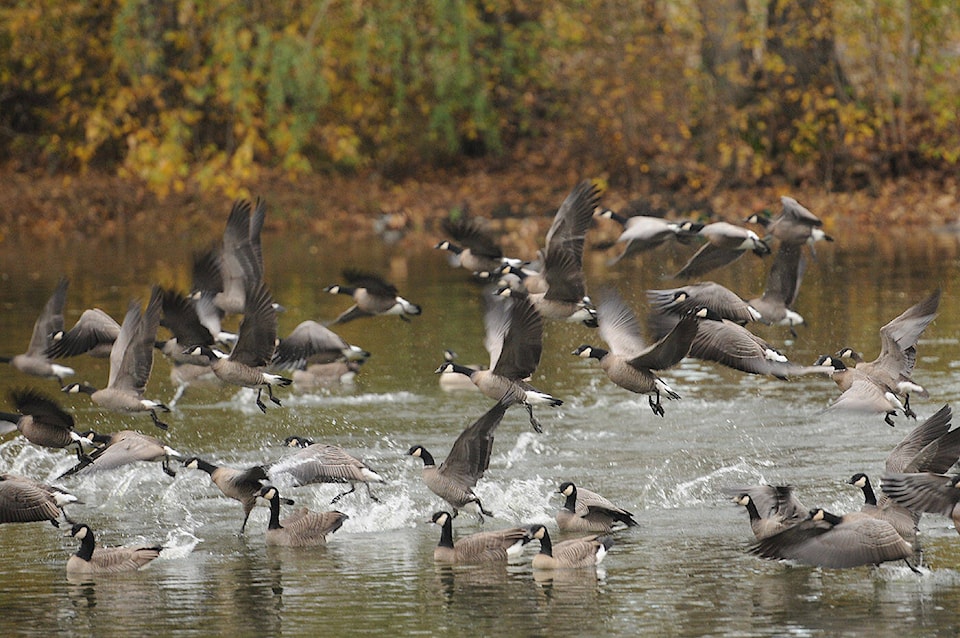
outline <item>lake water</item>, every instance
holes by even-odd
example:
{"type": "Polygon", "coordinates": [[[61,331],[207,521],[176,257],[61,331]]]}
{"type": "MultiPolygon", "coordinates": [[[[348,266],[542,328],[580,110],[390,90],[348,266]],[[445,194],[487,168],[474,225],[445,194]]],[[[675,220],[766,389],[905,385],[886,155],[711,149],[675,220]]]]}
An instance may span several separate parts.
{"type": "MultiPolygon", "coordinates": [[[[580,343],[599,343],[597,333],[579,326],[548,324],[535,384],[566,401],[560,409],[538,409],[545,433],[533,434],[523,409],[511,408],[499,428],[490,468],[476,490],[494,515],[486,529],[544,522],[558,539],[553,517],[561,502],[555,487],[567,479],[598,492],[635,513],[640,527],[617,533],[615,545],[598,570],[573,570],[545,579],[529,567],[534,549],[504,568],[436,567],[431,558],[440,530],[426,521],[442,504],[420,481],[420,462],[404,454],[416,442],[443,459],[458,433],[491,406],[479,393],[442,391],[433,372],[449,347],[465,362],[486,362],[479,288],[431,247],[434,241],[344,246],[322,239],[268,233],[264,237],[267,279],[275,298],[288,309],[280,317],[281,335],[305,319],[331,319],[350,304],[322,291],[349,264],[383,273],[425,312],[408,324],[391,317],[356,321],[337,330],[349,341],[374,353],[352,386],[321,391],[280,390],[284,405],[259,413],[249,392],[217,386],[191,387],[167,417],[169,432],[161,435],[147,419],[102,413],[84,396],[59,395],[56,382],[27,377],[7,366],[0,375],[0,400],[9,411],[8,389],[27,386],[42,389],[73,412],[79,429],[110,431],[133,428],[164,437],[176,450],[235,467],[272,462],[286,453],[279,443],[291,433],[341,445],[390,479],[374,489],[382,503],[371,502],[362,487],[336,505],[351,517],[324,548],[301,550],[267,549],[263,541],[269,509],[256,507],[243,537],[236,536],[243,516],[239,504],[220,495],[205,473],[184,469],[171,479],[155,464],[134,465],[92,477],[60,480],[86,503],[68,510],[72,518],[90,524],[104,544],[164,543],[163,555],[140,573],[76,582],[67,579],[63,566],[77,544],[47,524],[0,525],[0,634],[5,635],[189,636],[248,635],[727,635],[954,635],[960,627],[960,539],[946,518],[923,517],[926,569],[919,577],[900,564],[830,571],[761,561],[745,552],[753,539],[745,512],[722,494],[723,486],[762,482],[794,484],[804,502],[842,513],[860,508],[860,494],[845,482],[857,470],[879,476],[887,453],[914,424],[900,416],[894,429],[875,416],[822,412],[839,391],[827,378],[784,381],[747,375],[689,359],[662,375],[683,398],[665,403],[665,418],[654,417],[645,399],[609,383],[596,364],[570,355],[580,343]]],[[[940,285],[944,292],[939,317],[921,339],[915,377],[932,395],[912,402],[921,419],[960,397],[960,290],[957,237],[923,231],[886,239],[840,228],[834,245],[821,246],[805,277],[796,308],[808,321],[794,341],[782,328],[754,328],[802,364],[848,344],[876,356],[879,327],[940,285]]],[[[130,298],[145,299],[153,282],[188,290],[190,253],[211,243],[205,239],[177,237],[146,245],[134,242],[18,246],[7,237],[0,259],[0,353],[23,352],[37,314],[62,273],[71,277],[66,313],[69,326],[84,308],[98,306],[120,319],[130,298]]],[[[687,250],[666,249],[610,268],[601,254],[587,255],[587,286],[614,285],[643,316],[646,289],[675,285],[661,276],[681,266],[687,250]]],[[[0,468],[50,481],[74,463],[68,452],[42,450],[11,434],[0,441],[0,468]]],[[[711,277],[749,298],[761,292],[768,262],[749,256],[711,277]]],[[[341,487],[325,485],[285,490],[300,505],[323,511],[341,487]]],[[[169,401],[175,391],[168,362],[157,356],[147,394],[169,401]]],[[[78,380],[104,385],[107,363],[83,357],[70,360],[78,380]]],[[[470,515],[455,519],[455,535],[479,531],[470,515]]]]}

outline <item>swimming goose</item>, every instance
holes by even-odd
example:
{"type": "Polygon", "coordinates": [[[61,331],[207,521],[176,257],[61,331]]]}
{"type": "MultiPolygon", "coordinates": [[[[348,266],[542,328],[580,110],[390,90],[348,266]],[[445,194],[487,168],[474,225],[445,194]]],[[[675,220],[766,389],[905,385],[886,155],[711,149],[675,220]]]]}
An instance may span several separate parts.
{"type": "Polygon", "coordinates": [[[616,241],[625,245],[623,252],[609,261],[610,266],[625,258],[658,247],[671,240],[675,240],[682,243],[687,243],[699,233],[704,224],[686,220],[669,220],[662,217],[639,215],[624,217],[609,209],[594,213],[594,217],[615,220],[625,228],[616,241]]]}
{"type": "Polygon", "coordinates": [[[884,413],[884,422],[892,427],[896,424],[892,420],[898,410],[903,412],[905,416],[915,418],[915,414],[901,403],[894,388],[881,384],[878,380],[855,368],[848,368],[839,358],[823,355],[816,360],[815,365],[824,367],[841,391],[841,395],[834,400],[828,408],[868,413],[884,413]]]}
{"type": "Polygon", "coordinates": [[[396,287],[375,274],[348,269],[342,273],[350,286],[336,284],[326,287],[324,291],[333,294],[344,294],[352,297],[355,304],[335,318],[329,325],[341,324],[360,318],[381,315],[398,315],[403,321],[409,321],[409,317],[421,315],[421,308],[398,295],[396,287]]]}
{"type": "Polygon", "coordinates": [[[247,314],[247,293],[256,289],[263,279],[263,263],[260,245],[260,234],[265,218],[265,203],[258,199],[255,209],[249,200],[242,199],[234,202],[227,220],[220,252],[211,251],[195,256],[193,268],[194,294],[213,293],[213,302],[225,314],[247,314]]]}
{"type": "Polygon", "coordinates": [[[154,462],[161,462],[163,472],[172,477],[176,476],[176,472],[170,467],[170,458],[181,458],[181,454],[155,437],[130,430],[125,430],[106,435],[99,434],[91,430],[82,434],[83,437],[100,446],[75,466],[62,473],[59,478],[77,474],[87,474],[116,468],[139,461],[154,462]]]}
{"type": "Polygon", "coordinates": [[[473,489],[488,468],[493,446],[495,430],[500,423],[506,410],[506,405],[498,402],[475,422],[463,430],[453,444],[445,461],[437,467],[434,457],[421,445],[414,445],[408,450],[407,454],[421,459],[423,463],[422,478],[427,487],[434,493],[449,503],[453,509],[453,515],[457,516],[460,509],[470,509],[476,512],[482,524],[484,520],[483,516],[494,516],[484,508],[479,498],[474,494],[473,489]]]}
{"type": "Polygon", "coordinates": [[[0,523],[19,523],[45,521],[50,521],[55,527],[59,527],[61,520],[72,525],[63,508],[68,504],[80,502],[75,496],[58,487],[48,485],[23,476],[11,473],[0,473],[0,523]]]}
{"type": "Polygon", "coordinates": [[[561,405],[562,401],[533,387],[527,380],[535,372],[540,360],[542,349],[543,319],[526,297],[507,298],[485,295],[486,309],[484,318],[485,328],[485,346],[490,355],[490,369],[475,370],[452,361],[446,361],[435,372],[439,374],[454,372],[468,376],[483,394],[506,405],[521,404],[527,409],[531,426],[538,432],[542,432],[542,426],[533,413],[533,404],[561,405]]]}
{"type": "Polygon", "coordinates": [[[896,388],[899,394],[905,395],[904,407],[909,410],[909,396],[912,391],[924,397],[929,396],[925,389],[914,382],[911,377],[916,359],[916,345],[924,330],[936,317],[942,291],[938,289],[925,299],[912,306],[880,328],[881,348],[878,358],[866,363],[861,354],[850,347],[845,347],[837,353],[836,357],[850,357],[854,362],[857,369],[875,379],[883,385],[896,388]]]}
{"type": "MultiPolygon", "coordinates": [[[[478,390],[468,376],[456,372],[449,370],[439,374],[439,384],[442,389],[450,391],[457,390],[478,390]]],[[[454,362],[458,356],[457,353],[449,349],[444,349],[444,362],[454,362]]],[[[465,366],[473,370],[482,369],[482,366],[475,364],[465,366]]]]}
{"type": "Polygon", "coordinates": [[[218,466],[196,457],[192,457],[183,461],[183,466],[190,469],[198,469],[207,473],[213,482],[225,496],[238,501],[243,505],[244,517],[240,532],[242,536],[250,513],[256,504],[256,500],[264,486],[262,482],[269,479],[263,466],[256,466],[246,469],[237,469],[224,466],[218,466]]]}
{"type": "Polygon", "coordinates": [[[613,537],[593,535],[564,541],[554,545],[545,526],[539,524],[528,527],[530,538],[540,540],[540,552],[532,559],[532,568],[537,569],[555,569],[588,567],[600,564],[607,552],[613,545],[613,537]]]}
{"type": "Polygon", "coordinates": [[[808,565],[832,568],[847,568],[898,560],[903,560],[913,569],[907,560],[914,553],[911,544],[904,540],[890,523],[859,512],[838,516],[821,508],[812,510],[807,519],[774,535],[761,539],[750,548],[750,553],[766,559],[779,560],[789,560],[808,565]]]}
{"type": "Polygon", "coordinates": [[[434,248],[451,252],[451,262],[473,273],[483,271],[492,272],[507,264],[519,265],[519,260],[506,258],[494,239],[485,231],[481,221],[475,218],[463,217],[455,221],[445,217],[441,223],[443,230],[454,241],[444,240],[438,243],[434,248]]]}
{"type": "Polygon", "coordinates": [[[707,241],[673,277],[688,279],[701,276],[717,268],[733,262],[749,250],[760,256],[770,254],[770,248],[757,234],[750,230],[727,222],[713,222],[702,227],[698,234],[707,241]]]}
{"type": "Polygon", "coordinates": [[[748,512],[751,528],[757,540],[772,536],[804,520],[807,516],[807,512],[794,494],[792,486],[779,486],[760,485],[735,489],[736,494],[733,498],[734,502],[744,507],[748,512]]]}
{"type": "Polygon", "coordinates": [[[108,574],[133,571],[140,569],[159,556],[163,546],[98,547],[95,542],[94,533],[86,524],[76,524],[64,535],[80,540],[79,550],[67,560],[66,568],[67,574],[108,574]]]}
{"type": "Polygon", "coordinates": [[[639,324],[633,312],[618,295],[609,290],[604,294],[598,309],[599,330],[602,338],[610,346],[610,351],[590,345],[582,345],[572,354],[585,358],[596,358],[610,380],[622,388],[641,394],[647,394],[649,404],[655,415],[664,416],[664,410],[661,401],[661,394],[670,399],[680,399],[679,395],[652,371],[668,369],[680,362],[687,354],[698,331],[698,318],[692,313],[683,316],[669,333],[652,345],[648,345],[643,338],[639,324]]]}
{"type": "Polygon", "coordinates": [[[775,237],[784,245],[801,246],[806,243],[812,247],[815,242],[823,240],[832,242],[833,238],[825,233],[822,229],[822,221],[793,198],[786,196],[781,196],[781,203],[782,207],[780,214],[772,220],[766,217],[754,214],[748,217],[745,221],[763,226],[769,236],[775,237]]]}
{"type": "Polygon", "coordinates": [[[63,377],[74,374],[74,369],[54,363],[45,352],[54,344],[52,336],[63,331],[64,325],[63,312],[69,280],[61,277],[56,288],[35,322],[30,342],[26,352],[12,357],[0,357],[0,362],[8,363],[22,373],[45,378],[55,379],[62,384],[63,377]]]}
{"type": "Polygon", "coordinates": [[[882,506],[878,504],[878,500],[867,475],[859,471],[849,479],[848,483],[861,489],[864,499],[860,512],[890,523],[903,538],[916,548],[918,548],[917,543],[919,513],[915,514],[908,509],[888,499],[882,506]]]}
{"type": "Polygon", "coordinates": [[[80,317],[72,328],[68,331],[59,330],[51,335],[52,343],[46,350],[47,357],[55,358],[70,357],[85,354],[97,358],[105,358],[109,357],[114,342],[119,334],[121,326],[118,322],[100,308],[85,309],[80,317]]]}
{"type": "MultiPolygon", "coordinates": [[[[291,384],[292,380],[266,371],[266,367],[271,361],[275,352],[277,335],[277,323],[276,312],[269,292],[262,280],[248,296],[248,308],[240,325],[237,343],[227,358],[212,357],[211,367],[217,378],[228,384],[257,389],[256,405],[262,412],[266,413],[266,407],[261,398],[262,389],[266,389],[270,400],[277,405],[281,405],[280,401],[273,396],[273,386],[286,386],[291,384]]],[[[197,353],[207,353],[210,359],[209,349],[199,347],[197,353]]]]}
{"type": "Polygon", "coordinates": [[[438,544],[434,551],[434,558],[436,562],[455,564],[470,564],[507,561],[511,557],[520,554],[524,546],[530,539],[528,530],[524,528],[513,528],[495,531],[487,531],[459,537],[454,543],[452,528],[452,517],[448,512],[440,511],[432,515],[431,522],[441,527],[441,536],[438,544]]]}
{"type": "Polygon", "coordinates": [[[791,308],[797,297],[803,273],[805,269],[805,261],[801,253],[801,246],[796,244],[781,243],[777,250],[770,268],[765,288],[761,296],[748,301],[749,305],[760,314],[758,321],[768,325],[787,326],[795,339],[797,335],[794,327],[804,323],[803,317],[791,308]]]}
{"type": "Polygon", "coordinates": [[[724,319],[741,324],[760,320],[761,314],[741,297],[724,286],[711,281],[704,281],[672,289],[646,290],[646,296],[654,312],[681,316],[706,307],[724,319]]]}
{"type": "Polygon", "coordinates": [[[364,361],[370,356],[369,352],[348,343],[339,335],[316,321],[309,320],[299,323],[288,336],[280,340],[270,365],[278,369],[305,369],[307,365],[330,363],[341,360],[350,361],[364,361]]]}
{"type": "Polygon", "coordinates": [[[302,391],[306,391],[315,388],[329,388],[341,385],[347,386],[353,383],[365,360],[349,361],[336,361],[328,363],[308,364],[306,368],[293,370],[290,376],[293,382],[293,386],[302,391]]]}
{"type": "Polygon", "coordinates": [[[561,531],[593,532],[609,533],[615,524],[619,523],[629,527],[638,525],[637,521],[633,518],[633,514],[617,506],[599,494],[578,486],[571,482],[563,482],[558,489],[558,493],[565,497],[564,505],[556,514],[556,521],[561,531]]]}
{"type": "Polygon", "coordinates": [[[158,286],[154,286],[144,313],[137,302],[131,303],[111,352],[108,385],[100,390],[87,384],[73,383],[63,388],[64,393],[88,393],[93,402],[100,407],[114,412],[127,413],[148,412],[157,427],[165,430],[169,427],[157,417],[156,410],[169,411],[168,407],[157,401],[144,398],[144,392],[153,364],[153,352],[161,311],[161,292],[158,286]]]}
{"type": "Polygon", "coordinates": [[[268,467],[268,474],[276,481],[283,474],[290,476],[297,487],[315,483],[350,483],[350,489],[334,497],[330,503],[336,503],[342,497],[355,491],[357,483],[363,483],[371,500],[379,502],[370,489],[370,482],[386,483],[385,479],[362,461],[354,457],[338,446],[314,442],[306,437],[290,436],[283,441],[285,446],[302,448],[268,467]]]}
{"type": "Polygon", "coordinates": [[[83,450],[83,445],[89,442],[74,430],[75,420],[54,401],[33,390],[21,389],[11,391],[11,399],[15,406],[18,414],[0,413],[0,421],[13,424],[13,428],[0,427],[0,434],[17,429],[29,442],[43,447],[62,448],[76,445],[78,459],[82,461],[86,456],[83,450]]]}
{"type": "Polygon", "coordinates": [[[276,487],[268,486],[261,489],[259,496],[270,502],[270,517],[265,538],[266,545],[289,547],[307,547],[325,544],[328,536],[341,528],[348,515],[338,511],[313,512],[302,506],[281,521],[279,517],[280,503],[283,499],[288,505],[293,505],[293,501],[281,498],[276,487]]]}

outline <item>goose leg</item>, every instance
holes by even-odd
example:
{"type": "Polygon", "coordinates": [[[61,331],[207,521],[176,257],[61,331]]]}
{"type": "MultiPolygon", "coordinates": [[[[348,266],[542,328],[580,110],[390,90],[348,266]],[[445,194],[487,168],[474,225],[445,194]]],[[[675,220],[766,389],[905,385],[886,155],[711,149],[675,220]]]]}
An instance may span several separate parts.
{"type": "Polygon", "coordinates": [[[169,457],[165,457],[162,463],[162,469],[167,476],[175,477],[176,473],[169,465],[169,457]]]}
{"type": "Polygon", "coordinates": [[[904,404],[904,415],[909,418],[916,419],[917,417],[916,413],[910,408],[909,394],[906,394],[904,404]]]}
{"type": "Polygon", "coordinates": [[[895,425],[892,419],[893,416],[895,416],[896,412],[889,412],[885,414],[884,420],[889,426],[894,427],[895,427],[895,425]]]}
{"type": "Polygon", "coordinates": [[[368,497],[372,500],[377,503],[381,503],[381,501],[378,497],[374,496],[371,490],[370,485],[369,483],[365,483],[367,494],[368,492],[368,497]]]}
{"type": "Polygon", "coordinates": [[[653,395],[648,395],[648,401],[651,408],[654,414],[663,418],[664,414],[664,409],[661,403],[659,390],[656,393],[656,401],[653,395]]]}
{"type": "Polygon", "coordinates": [[[331,504],[338,502],[343,496],[353,493],[355,490],[355,484],[351,483],[351,489],[338,495],[332,499],[331,504]]]}
{"type": "Polygon", "coordinates": [[[165,423],[159,420],[154,410],[150,410],[150,414],[155,426],[163,430],[167,430],[169,426],[165,423]]]}
{"type": "Polygon", "coordinates": [[[281,403],[279,399],[275,398],[272,391],[272,387],[269,385],[267,385],[268,394],[269,398],[272,402],[278,406],[281,406],[281,403]]]}
{"type": "Polygon", "coordinates": [[[256,403],[257,407],[264,413],[266,413],[266,408],[265,404],[261,401],[261,395],[262,389],[258,388],[257,392],[256,403]]]}
{"type": "Polygon", "coordinates": [[[533,409],[532,405],[528,403],[524,405],[527,411],[528,411],[530,422],[534,430],[538,433],[542,433],[543,431],[542,426],[536,418],[533,413],[533,409]]]}

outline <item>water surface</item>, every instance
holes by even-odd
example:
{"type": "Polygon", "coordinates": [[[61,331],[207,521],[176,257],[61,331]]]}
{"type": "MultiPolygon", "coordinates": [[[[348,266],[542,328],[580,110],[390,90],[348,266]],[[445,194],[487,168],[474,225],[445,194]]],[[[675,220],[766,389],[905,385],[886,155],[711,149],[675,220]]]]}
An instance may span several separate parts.
{"type": "MultiPolygon", "coordinates": [[[[914,424],[900,417],[891,429],[879,417],[823,412],[838,390],[828,379],[808,378],[787,381],[749,376],[690,359],[662,375],[683,398],[665,403],[665,418],[654,417],[645,399],[612,385],[595,364],[569,355],[580,343],[598,343],[598,333],[579,326],[547,324],[543,360],[533,382],[566,401],[560,409],[539,411],[546,432],[533,434],[523,409],[511,408],[499,429],[489,472],[476,490],[495,515],[486,528],[542,522],[553,528],[558,483],[572,479],[633,511],[641,526],[616,535],[616,544],[598,570],[577,570],[545,578],[530,569],[531,549],[513,565],[493,567],[437,567],[431,558],[440,530],[425,522],[442,504],[419,481],[419,462],[404,453],[419,442],[442,460],[457,434],[491,406],[479,393],[442,391],[434,374],[445,347],[457,350],[463,362],[486,362],[479,288],[429,246],[341,246],[324,239],[265,235],[266,276],[275,298],[288,309],[280,318],[281,335],[305,319],[330,319],[348,306],[348,299],[322,293],[348,264],[382,272],[425,312],[409,324],[389,317],[343,325],[340,334],[374,354],[352,386],[320,391],[280,391],[284,406],[259,413],[249,392],[217,386],[191,387],[175,406],[165,438],[179,451],[238,468],[282,458],[282,438],[295,433],[343,446],[389,478],[389,484],[373,488],[381,503],[370,501],[362,487],[336,505],[351,517],[326,547],[307,550],[266,549],[262,538],[269,510],[256,508],[240,538],[241,505],[222,496],[202,472],[182,470],[172,479],[151,463],[93,476],[59,481],[85,501],[69,514],[93,527],[104,544],[162,542],[167,549],[142,573],[74,582],[65,578],[64,563],[76,544],[46,524],[0,525],[0,624],[4,635],[278,635],[354,634],[549,635],[920,635],[956,633],[960,591],[960,540],[946,519],[926,516],[922,525],[928,569],[919,577],[901,565],[835,571],[764,562],[745,553],[752,539],[745,512],[722,496],[723,486],[762,482],[794,484],[805,503],[843,512],[859,508],[859,494],[845,482],[857,470],[879,476],[887,453],[914,424]]],[[[913,399],[921,419],[960,396],[960,293],[956,237],[921,233],[890,240],[846,231],[820,250],[806,273],[796,308],[808,320],[796,339],[780,328],[756,329],[803,364],[850,344],[872,358],[879,350],[878,328],[939,285],[944,292],[940,316],[921,339],[915,378],[930,390],[930,399],[913,399]]],[[[153,282],[189,289],[189,256],[207,242],[176,236],[145,246],[130,242],[76,247],[6,245],[0,260],[0,353],[14,354],[26,348],[34,319],[62,273],[71,277],[66,319],[70,325],[85,307],[99,306],[119,319],[131,298],[145,299],[153,282]]],[[[641,315],[646,311],[643,289],[674,285],[661,277],[682,265],[686,252],[667,249],[609,269],[604,255],[587,254],[588,286],[613,285],[641,315]]],[[[57,398],[75,414],[79,429],[155,431],[149,419],[101,413],[86,398],[58,394],[56,382],[29,378],[7,367],[0,376],[0,398],[13,387],[34,386],[57,398]]],[[[0,441],[0,467],[50,481],[74,463],[69,453],[39,449],[11,435],[0,441]]],[[[748,298],[761,292],[767,263],[749,256],[713,277],[748,298]]],[[[328,485],[285,490],[299,505],[324,510],[341,487],[328,485]]],[[[167,362],[157,357],[148,394],[168,401],[175,394],[167,362]]],[[[78,380],[104,385],[107,363],[82,357],[70,360],[78,380]]],[[[478,531],[477,520],[461,515],[454,534],[478,531]]]]}

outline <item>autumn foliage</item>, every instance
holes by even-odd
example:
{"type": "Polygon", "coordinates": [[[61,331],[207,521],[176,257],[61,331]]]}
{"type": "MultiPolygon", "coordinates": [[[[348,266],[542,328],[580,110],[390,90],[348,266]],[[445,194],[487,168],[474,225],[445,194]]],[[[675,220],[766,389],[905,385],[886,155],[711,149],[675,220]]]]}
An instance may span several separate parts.
{"type": "Polygon", "coordinates": [[[140,179],[159,196],[187,190],[233,194],[267,168],[293,179],[303,174],[368,170],[395,176],[479,156],[494,158],[531,152],[602,167],[612,183],[709,192],[719,187],[762,185],[772,179],[853,188],[919,170],[955,171],[960,155],[960,8],[954,0],[640,0],[635,2],[516,0],[295,0],[288,2],[217,0],[141,1],[23,0],[0,7],[0,158],[24,168],[77,172],[93,167],[140,179]]]}

